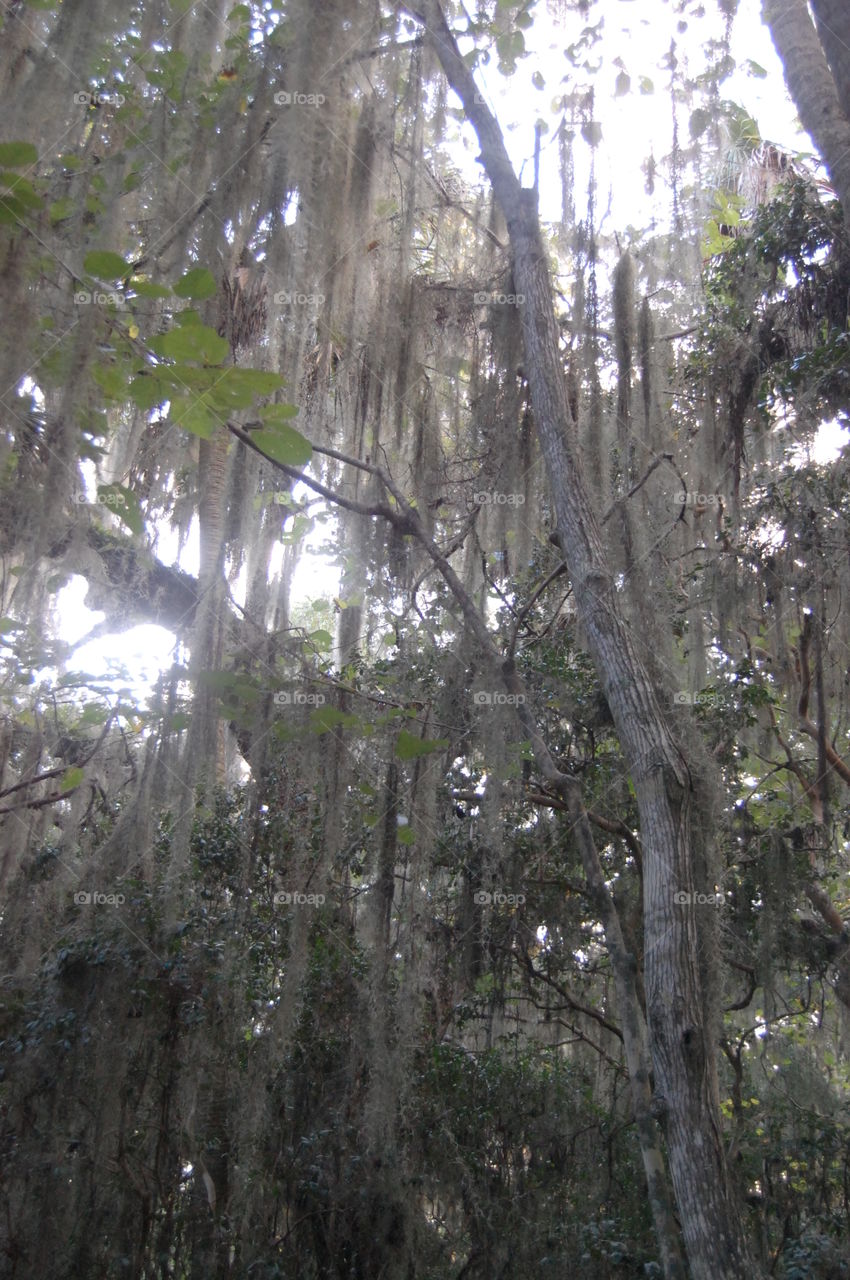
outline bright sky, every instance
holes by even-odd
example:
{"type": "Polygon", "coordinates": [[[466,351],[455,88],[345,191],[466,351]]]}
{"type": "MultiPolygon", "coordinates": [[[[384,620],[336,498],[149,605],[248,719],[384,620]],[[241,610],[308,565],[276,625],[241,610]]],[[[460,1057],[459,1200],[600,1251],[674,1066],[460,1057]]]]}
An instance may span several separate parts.
{"type": "MultiPolygon", "coordinates": [[[[595,158],[599,209],[604,211],[611,193],[611,211],[605,230],[650,227],[654,218],[665,220],[668,213],[661,170],[654,197],[645,194],[642,164],[652,150],[658,163],[671,149],[672,133],[669,70],[659,68],[675,33],[680,69],[696,76],[705,66],[704,42],[718,35],[720,19],[716,5],[709,3],[705,19],[689,21],[687,31],[676,32],[677,16],[664,0],[636,3],[625,0],[606,0],[603,41],[589,54],[594,63],[605,49],[605,66],[596,79],[596,116],[602,126],[602,142],[595,158]],[[631,79],[630,93],[614,96],[615,78],[624,71],[631,79]],[[640,93],[641,76],[653,81],[653,93],[640,93]]],[[[564,53],[565,45],[578,37],[584,21],[575,13],[566,32],[554,24],[542,2],[537,4],[535,26],[524,34],[533,52],[518,64],[516,75],[508,80],[497,71],[495,59],[476,71],[478,83],[501,123],[516,167],[524,165],[523,182],[530,184],[536,118],[549,122],[551,132],[543,137],[541,159],[541,212],[546,221],[560,218],[560,189],[554,127],[559,119],[551,111],[553,99],[583,85],[564,53]],[[536,88],[532,76],[543,76],[544,87],[536,88]]],[[[741,0],[733,31],[732,54],[741,69],[751,59],[768,73],[763,79],[739,69],[721,86],[721,97],[741,103],[757,121],[763,137],[790,150],[810,150],[810,143],[795,124],[795,112],[784,91],[781,66],[759,15],[759,0],[741,0]]],[[[161,670],[173,662],[175,638],[160,626],[138,626],[120,635],[94,641],[78,650],[71,665],[101,676],[116,665],[132,672],[136,698],[144,699],[161,670]]],[[[293,586],[293,604],[337,591],[337,573],[325,559],[308,552],[327,538],[327,529],[319,526],[301,558],[293,586]]],[[[104,617],[86,609],[83,602],[87,587],[83,578],[75,578],[57,597],[63,637],[72,644],[104,617]]],[[[478,150],[470,127],[463,128],[463,145],[456,149],[458,167],[470,181],[480,181],[481,172],[474,160],[478,150]]],[[[589,174],[590,146],[579,137],[576,141],[576,200],[580,214],[589,174]]],[[[836,452],[840,434],[835,427],[824,430],[815,447],[814,458],[826,460],[836,452]]],[[[197,573],[197,531],[181,557],[182,568],[197,573]]],[[[163,528],[158,552],[167,563],[176,556],[174,538],[163,528]]],[[[678,105],[681,144],[689,143],[689,107],[678,105]]],[[[588,21],[599,21],[594,9],[588,21]]]]}

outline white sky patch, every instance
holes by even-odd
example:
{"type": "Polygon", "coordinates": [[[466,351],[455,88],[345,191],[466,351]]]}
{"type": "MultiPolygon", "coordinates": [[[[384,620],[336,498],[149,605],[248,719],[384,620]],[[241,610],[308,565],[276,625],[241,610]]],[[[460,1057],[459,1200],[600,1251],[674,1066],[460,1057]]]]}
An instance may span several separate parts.
{"type": "Polygon", "coordinates": [[[812,464],[819,465],[826,465],[836,460],[842,450],[850,441],[850,427],[836,418],[821,424],[815,436],[810,444],[797,444],[791,452],[791,460],[794,465],[812,464]]]}
{"type": "MultiPolygon", "coordinates": [[[[660,0],[633,6],[609,5],[591,10],[587,23],[595,24],[605,10],[601,41],[586,55],[593,65],[603,62],[599,72],[577,70],[564,55],[564,49],[579,38],[585,22],[575,13],[562,25],[541,8],[536,12],[534,26],[524,33],[529,54],[518,61],[515,75],[506,78],[498,70],[495,55],[474,73],[481,92],[500,122],[509,154],[526,187],[533,185],[534,125],[539,118],[549,126],[541,139],[540,178],[540,212],[545,221],[559,221],[561,204],[557,133],[561,113],[552,110],[555,99],[594,85],[594,117],[602,127],[602,140],[595,150],[598,220],[611,208],[601,229],[652,228],[668,220],[671,194],[662,161],[672,150],[673,128],[669,67],[662,66],[675,36],[679,76],[698,75],[705,64],[704,40],[719,35],[721,17],[711,6],[703,19],[690,19],[686,32],[678,32],[669,5],[660,0]],[[651,154],[659,166],[654,194],[647,194],[642,166],[651,154]],[[614,60],[619,59],[632,84],[623,96],[615,96],[615,81],[622,68],[614,60]],[[537,89],[531,76],[542,75],[545,87],[537,89]],[[651,82],[652,92],[641,92],[641,78],[651,82]]],[[[740,103],[756,120],[765,139],[790,150],[811,149],[810,139],[800,131],[795,109],[784,90],[783,71],[768,31],[761,22],[759,0],[742,0],[732,28],[731,52],[738,68],[720,85],[720,99],[740,103]],[[746,71],[750,61],[767,73],[761,78],[746,71]]],[[[582,217],[590,173],[591,147],[578,130],[573,145],[577,216],[582,217]]],[[[481,167],[476,161],[478,147],[471,126],[463,126],[462,144],[452,155],[469,182],[481,182],[481,167]]],[[[679,146],[688,148],[691,106],[677,103],[679,146]]],[[[707,172],[703,177],[710,188],[713,177],[707,172]]]]}

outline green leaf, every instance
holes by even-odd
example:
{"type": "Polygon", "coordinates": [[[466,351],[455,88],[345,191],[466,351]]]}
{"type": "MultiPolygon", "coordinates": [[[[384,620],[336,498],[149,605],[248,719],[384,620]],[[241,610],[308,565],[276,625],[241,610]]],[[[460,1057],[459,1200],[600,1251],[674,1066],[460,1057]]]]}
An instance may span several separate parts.
{"type": "Polygon", "coordinates": [[[338,727],[347,727],[358,726],[360,722],[357,716],[341,712],[336,708],[329,706],[323,706],[313,711],[310,716],[310,725],[314,732],[322,734],[338,727]]]}
{"type": "Polygon", "coordinates": [[[0,181],[7,189],[11,195],[27,207],[32,209],[41,208],[43,204],[43,200],[37,193],[29,180],[19,176],[12,172],[4,171],[0,173],[0,181]]]}
{"type": "Polygon", "coordinates": [[[649,77],[642,75],[639,79],[639,90],[642,95],[649,95],[654,93],[654,83],[649,77]]]}
{"type": "MultiPolygon", "coordinates": [[[[271,395],[282,387],[284,381],[278,374],[260,370],[228,367],[215,381],[210,390],[211,401],[225,410],[246,408],[252,405],[256,398],[271,395]]],[[[266,413],[263,409],[262,415],[265,419],[266,413]]]]}
{"type": "Polygon", "coordinates": [[[0,223],[11,225],[23,222],[27,213],[27,207],[23,202],[8,194],[0,194],[0,223]]]}
{"type": "Polygon", "coordinates": [[[51,223],[55,224],[68,218],[72,215],[75,209],[75,201],[70,197],[61,197],[50,205],[48,215],[51,223]]]}
{"type": "Polygon", "coordinates": [[[85,256],[84,263],[84,270],[88,273],[99,278],[106,280],[120,279],[129,274],[130,267],[120,255],[109,251],[92,251],[85,256]]]}
{"type": "Polygon", "coordinates": [[[38,151],[33,144],[21,141],[0,143],[0,166],[14,168],[29,167],[38,163],[38,151]]]}
{"type": "Polygon", "coordinates": [[[396,742],[395,753],[401,760],[409,760],[444,749],[449,745],[449,739],[432,740],[419,738],[402,729],[399,734],[396,742]]]}
{"type": "Polygon", "coordinates": [[[261,411],[260,415],[267,426],[274,426],[275,424],[284,423],[297,415],[299,411],[298,406],[284,403],[280,403],[264,407],[261,411]]]}
{"type": "Polygon", "coordinates": [[[134,534],[139,535],[143,532],[144,523],[137,495],[131,490],[122,485],[116,483],[109,485],[100,485],[97,490],[99,503],[104,505],[126,524],[134,534]]]}
{"type": "Polygon", "coordinates": [[[109,399],[124,399],[127,392],[127,384],[124,372],[120,367],[113,365],[98,365],[93,367],[91,375],[109,399]]]}
{"type": "Polygon", "coordinates": [[[615,97],[625,96],[629,92],[631,85],[631,78],[624,70],[618,73],[615,82],[615,97]]]}
{"type": "Polygon", "coordinates": [[[0,619],[0,634],[4,634],[13,631],[21,631],[26,630],[26,625],[10,617],[4,617],[0,619]]]}
{"type": "Polygon", "coordinates": [[[333,637],[327,630],[319,629],[309,634],[309,639],[315,647],[322,651],[331,650],[333,643],[333,637]]]}
{"type": "Polygon", "coordinates": [[[77,767],[67,770],[63,775],[60,782],[60,787],[63,792],[74,789],[80,785],[84,778],[84,769],[77,767]]]}
{"type": "Polygon", "coordinates": [[[408,826],[401,826],[397,832],[397,842],[403,845],[410,846],[414,844],[416,838],[412,829],[408,826]]]}
{"type": "Polygon", "coordinates": [[[130,284],[130,288],[132,292],[140,297],[144,297],[157,299],[171,296],[171,291],[168,287],[145,280],[139,279],[131,279],[130,284]]]}
{"type": "Polygon", "coordinates": [[[192,299],[204,299],[212,296],[217,291],[217,283],[208,268],[196,267],[187,272],[175,286],[173,292],[177,297],[192,299]]]}
{"type": "Polygon", "coordinates": [[[229,344],[210,327],[202,325],[187,325],[151,339],[149,345],[156,354],[179,361],[193,361],[208,365],[219,365],[225,358],[229,350],[229,344]]]}
{"type": "Polygon", "coordinates": [[[312,446],[301,433],[285,424],[276,424],[269,429],[252,432],[252,440],[261,451],[270,459],[292,467],[302,466],[309,462],[312,455],[312,446]]]}
{"type": "Polygon", "coordinates": [[[171,402],[169,417],[169,421],[204,439],[209,439],[221,420],[211,412],[208,406],[204,403],[203,398],[175,397],[171,402]]]}
{"type": "Polygon", "coordinates": [[[150,409],[160,404],[169,397],[162,383],[158,378],[147,374],[135,377],[130,383],[127,390],[130,399],[141,409],[150,409]]]}

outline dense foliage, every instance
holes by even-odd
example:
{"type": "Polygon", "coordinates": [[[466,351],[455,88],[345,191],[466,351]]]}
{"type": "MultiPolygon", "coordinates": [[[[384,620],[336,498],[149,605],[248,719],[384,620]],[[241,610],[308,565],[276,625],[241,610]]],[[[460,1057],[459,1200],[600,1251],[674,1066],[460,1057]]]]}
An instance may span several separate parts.
{"type": "MultiPolygon", "coordinates": [[[[0,344],[0,723],[2,1275],[12,1277],[262,1277],[266,1280],[521,1280],[573,1272],[591,1280],[664,1274],[643,1163],[605,891],[632,961],[636,1008],[646,1022],[645,842],[636,788],[564,558],[528,380],[507,225],[495,200],[463,170],[465,126],[416,11],[401,5],[308,0],[249,4],[6,2],[0,6],[0,288],[6,321],[0,344]],[[173,661],[146,692],[133,670],[80,669],[78,649],[151,622],[173,635],[173,661]],[[606,891],[588,881],[581,824],[541,766],[536,734],[581,793],[606,891]],[[70,644],[73,587],[104,620],[70,644]]],[[[748,113],[718,95],[731,66],[728,25],[685,4],[659,10],[676,35],[663,63],[673,120],[664,155],[643,157],[647,190],[667,184],[652,227],[607,235],[595,178],[603,134],[595,116],[608,70],[618,98],[653,94],[653,81],[610,53],[595,9],[501,3],[445,7],[477,75],[493,60],[510,84],[547,85],[527,56],[546,31],[565,46],[570,71],[533,134],[535,180],[560,194],[561,220],[542,224],[556,291],[564,379],[607,557],[661,710],[687,761],[702,836],[694,851],[692,913],[731,1189],[755,1265],[786,1280],[850,1278],[850,800],[850,515],[848,499],[850,236],[841,205],[810,162],[762,142],[748,113]],[[707,66],[691,76],[675,48],[710,23],[707,66]]]]}

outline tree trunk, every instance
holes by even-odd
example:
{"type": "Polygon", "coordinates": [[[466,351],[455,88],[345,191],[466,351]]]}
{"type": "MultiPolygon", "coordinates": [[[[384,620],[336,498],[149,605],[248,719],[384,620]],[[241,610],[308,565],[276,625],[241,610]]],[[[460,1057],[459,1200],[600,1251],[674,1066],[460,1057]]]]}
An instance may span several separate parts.
{"type": "Polygon", "coordinates": [[[763,20],[770,30],[775,47],[782,61],[788,90],[797,108],[802,125],[810,135],[826,166],[842,207],[846,225],[850,229],[850,122],[843,112],[834,80],[804,0],[763,0],[763,20]]]}
{"type": "Polygon", "coordinates": [[[580,465],[576,427],[569,408],[560,356],[552,293],[534,191],[522,189],[509,160],[497,122],[486,106],[447,26],[439,0],[426,0],[422,7],[435,51],[477,134],[483,163],[508,225],[531,397],[557,516],[558,533],[590,649],[634,783],[645,850],[644,895],[647,1002],[657,1098],[654,1109],[665,1117],[671,1172],[693,1280],[750,1280],[759,1273],[748,1252],[725,1162],[717,1093],[715,1047],[710,1041],[699,970],[697,930],[693,904],[693,832],[691,828],[692,777],[663,715],[659,700],[618,600],[580,465]],[[690,904],[677,903],[675,891],[691,892],[690,904]]]}
{"type": "Polygon", "coordinates": [[[840,104],[846,118],[850,123],[850,8],[845,0],[811,0],[811,7],[815,17],[818,33],[834,80],[840,104]]]}

